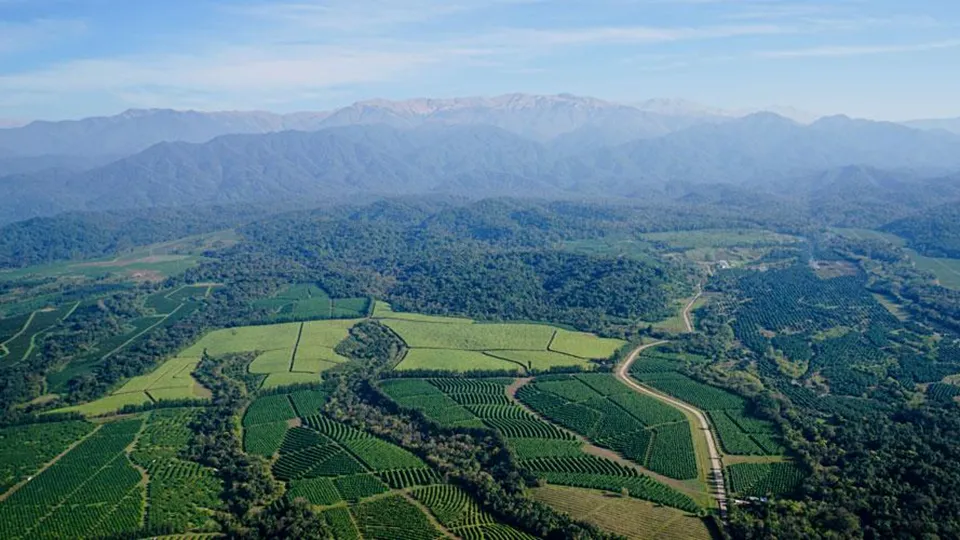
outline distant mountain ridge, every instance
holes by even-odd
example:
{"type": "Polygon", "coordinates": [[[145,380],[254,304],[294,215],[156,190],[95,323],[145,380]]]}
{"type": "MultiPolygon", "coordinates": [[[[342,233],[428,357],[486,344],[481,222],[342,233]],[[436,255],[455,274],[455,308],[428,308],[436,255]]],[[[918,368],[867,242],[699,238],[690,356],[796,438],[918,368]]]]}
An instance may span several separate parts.
{"type": "MultiPolygon", "coordinates": [[[[617,197],[685,196],[705,185],[751,186],[784,194],[798,188],[788,182],[798,178],[818,189],[842,189],[871,189],[878,175],[863,183],[861,174],[845,174],[841,183],[818,181],[816,175],[825,170],[858,167],[868,170],[912,170],[896,178],[917,178],[960,170],[960,136],[943,132],[915,130],[898,124],[857,120],[841,116],[824,118],[805,126],[769,112],[721,122],[703,122],[659,136],[635,137],[626,142],[604,140],[586,127],[548,141],[536,140],[497,126],[456,121],[421,121],[444,110],[474,110],[462,104],[432,105],[426,116],[397,105],[376,106],[376,112],[414,118],[412,127],[370,121],[317,130],[225,135],[204,143],[164,142],[106,165],[79,172],[60,169],[0,177],[0,221],[9,221],[73,210],[99,210],[168,206],[325,200],[333,196],[443,194],[462,196],[617,197]]],[[[926,205],[926,200],[904,203],[905,209],[926,205]]]]}

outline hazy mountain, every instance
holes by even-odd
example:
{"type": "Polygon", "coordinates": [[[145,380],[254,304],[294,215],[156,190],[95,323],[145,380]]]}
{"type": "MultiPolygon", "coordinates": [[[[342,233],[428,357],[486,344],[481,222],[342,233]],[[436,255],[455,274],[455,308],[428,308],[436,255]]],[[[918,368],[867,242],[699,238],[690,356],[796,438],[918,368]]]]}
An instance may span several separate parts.
{"type": "MultiPolygon", "coordinates": [[[[768,112],[723,122],[700,124],[664,135],[604,146],[602,135],[589,136],[589,125],[545,144],[494,126],[425,121],[412,129],[379,124],[336,127],[312,132],[291,131],[263,134],[222,136],[205,143],[163,143],[101,167],[80,173],[52,170],[0,179],[0,200],[15,202],[0,207],[0,222],[73,209],[101,209],[297,200],[316,201],[351,194],[449,194],[473,197],[497,195],[650,197],[653,191],[682,196],[700,185],[741,185],[794,197],[811,197],[811,205],[830,206],[831,198],[853,197],[857,192],[873,190],[890,201],[889,193],[911,192],[899,183],[939,171],[960,170],[960,136],[944,132],[916,130],[897,124],[830,117],[805,126],[768,112]],[[883,177],[876,169],[920,171],[883,177]],[[823,170],[841,170],[840,176],[821,175],[823,170]],[[822,197],[812,200],[814,187],[822,197]]],[[[924,207],[928,198],[953,194],[932,190],[903,197],[897,204],[906,210],[924,207]]],[[[403,117],[399,107],[377,107],[403,117]]],[[[433,105],[431,114],[451,108],[433,105]]]]}
{"type": "Polygon", "coordinates": [[[0,129],[0,146],[20,156],[119,156],[132,154],[164,141],[204,142],[221,135],[236,133],[262,133],[293,129],[318,129],[326,113],[303,113],[284,115],[262,112],[206,112],[152,109],[148,110],[129,110],[119,115],[58,122],[37,121],[18,128],[0,129]]]}
{"type": "Polygon", "coordinates": [[[573,136],[579,132],[599,136],[608,141],[622,142],[637,138],[658,136],[693,124],[690,118],[645,112],[632,107],[592,98],[568,95],[544,96],[520,94],[510,94],[491,98],[420,99],[401,101],[378,100],[361,102],[334,112],[323,122],[326,127],[347,125],[384,124],[403,129],[429,124],[458,125],[490,125],[543,143],[561,136],[573,136]]]}
{"type": "Polygon", "coordinates": [[[651,140],[638,140],[621,146],[604,148],[568,163],[575,179],[607,176],[632,178],[636,182],[668,183],[682,180],[713,183],[738,183],[780,179],[848,165],[863,165],[886,169],[909,168],[940,170],[960,168],[960,136],[915,130],[897,124],[856,120],[843,117],[830,117],[805,126],[771,113],[759,113],[744,118],[716,124],[704,124],[651,140]]]}
{"type": "Polygon", "coordinates": [[[77,156],[59,155],[29,156],[16,156],[11,153],[4,157],[0,152],[0,177],[17,174],[25,174],[38,172],[51,169],[61,169],[66,171],[79,172],[92,169],[109,163],[121,157],[108,155],[77,156]]]}
{"type": "Polygon", "coordinates": [[[652,113],[671,116],[704,117],[731,118],[735,115],[729,111],[678,98],[656,98],[638,102],[633,106],[642,111],[652,113]]]}
{"type": "Polygon", "coordinates": [[[947,119],[932,119],[918,120],[903,122],[904,125],[917,129],[932,130],[943,130],[958,134],[960,134],[960,118],[949,118],[947,119]]]}

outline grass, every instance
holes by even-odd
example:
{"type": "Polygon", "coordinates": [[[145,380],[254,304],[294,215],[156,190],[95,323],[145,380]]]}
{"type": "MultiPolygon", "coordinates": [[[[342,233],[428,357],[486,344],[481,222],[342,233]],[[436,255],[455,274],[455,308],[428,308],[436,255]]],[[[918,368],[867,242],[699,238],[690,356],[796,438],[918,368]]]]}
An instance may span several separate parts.
{"type": "Polygon", "coordinates": [[[95,416],[116,412],[128,405],[140,405],[154,401],[207,398],[211,394],[195,380],[192,374],[200,360],[199,358],[183,358],[179,357],[168,360],[152,372],[144,375],[131,378],[120,388],[106,397],[82,405],[60,409],[54,412],[76,412],[88,416],[95,416]]]}
{"type": "Polygon", "coordinates": [[[110,395],[92,402],[80,405],[63,408],[53,411],[57,413],[75,412],[87,416],[98,416],[113,413],[121,409],[127,405],[143,405],[151,402],[150,396],[143,392],[110,395]]]}
{"type": "Polygon", "coordinates": [[[594,239],[572,240],[562,242],[559,247],[563,250],[581,254],[614,257],[625,257],[637,260],[649,261],[653,260],[652,252],[653,248],[649,242],[626,236],[615,236],[594,239]]]}
{"type": "Polygon", "coordinates": [[[329,357],[330,352],[342,341],[348,337],[349,329],[358,323],[359,319],[347,319],[345,320],[313,321],[304,323],[298,349],[298,355],[302,352],[309,355],[315,350],[320,351],[315,356],[332,361],[341,360],[347,360],[342,357],[329,357]]]}
{"type": "Polygon", "coordinates": [[[601,338],[589,333],[581,332],[573,332],[561,329],[557,331],[549,347],[550,350],[584,358],[605,359],[611,356],[627,342],[617,339],[601,338]]]}
{"type": "Polygon", "coordinates": [[[590,362],[586,359],[550,351],[494,351],[487,354],[518,363],[529,369],[542,370],[546,370],[553,367],[568,366],[577,366],[587,368],[591,366],[590,362]]]}
{"type": "Polygon", "coordinates": [[[938,258],[925,257],[912,250],[907,250],[919,270],[932,272],[936,277],[940,285],[948,289],[960,290],[960,259],[938,258]]]}
{"type": "Polygon", "coordinates": [[[220,356],[232,353],[292,349],[299,333],[300,323],[286,323],[286,324],[238,327],[214,331],[208,334],[192,346],[180,354],[184,356],[200,356],[205,349],[210,356],[220,356]]]}
{"type": "Polygon", "coordinates": [[[545,325],[521,324],[436,324],[397,320],[387,320],[383,322],[400,335],[411,348],[429,348],[483,351],[488,350],[546,350],[556,329],[545,325]]]}
{"type": "Polygon", "coordinates": [[[106,275],[125,279],[159,281],[164,278],[182,273],[206,260],[202,255],[206,251],[235,244],[239,239],[231,229],[214,233],[187,237],[172,241],[145,246],[121,253],[117,257],[80,261],[72,261],[13,270],[0,271],[0,280],[15,280],[30,276],[43,277],[72,277],[97,278],[106,275]]]}
{"type": "MultiPolygon", "coordinates": [[[[396,332],[410,348],[406,356],[396,369],[405,370],[423,369],[460,371],[481,370],[546,370],[553,367],[568,366],[592,367],[591,359],[606,359],[626,343],[616,339],[604,339],[588,333],[578,332],[535,323],[472,323],[468,321],[442,318],[437,322],[431,317],[407,313],[412,319],[381,318],[381,322],[396,332]]],[[[378,302],[374,316],[390,315],[389,306],[378,302]]]]}
{"type": "Polygon", "coordinates": [[[519,370],[520,366],[518,364],[490,356],[478,351],[455,350],[449,349],[410,349],[396,370],[408,370],[425,369],[459,371],[482,370],[519,370]]]}
{"type": "Polygon", "coordinates": [[[343,320],[328,320],[258,326],[250,326],[219,330],[209,333],[182,353],[182,355],[201,354],[205,350],[212,356],[244,352],[260,352],[248,368],[250,373],[267,375],[262,387],[266,389],[295,384],[318,382],[320,373],[349,360],[335,352],[334,348],[349,335],[349,329],[357,323],[358,319],[343,320]]]}
{"type": "Polygon", "coordinates": [[[725,247],[781,245],[798,243],[802,240],[798,237],[757,229],[706,229],[702,230],[692,230],[643,234],[642,238],[650,242],[656,242],[665,244],[672,248],[683,249],[716,248],[725,247]]]}
{"type": "Polygon", "coordinates": [[[376,319],[393,319],[422,322],[441,323],[468,324],[475,322],[470,319],[466,318],[446,317],[404,312],[397,312],[393,310],[391,305],[385,302],[377,301],[375,303],[372,317],[376,319]]]}
{"type": "Polygon", "coordinates": [[[704,521],[700,518],[676,509],[632,498],[625,498],[600,491],[551,485],[534,489],[529,492],[533,498],[569,515],[575,519],[582,520],[592,523],[605,530],[624,537],[643,540],[710,540],[712,536],[704,521]]]}
{"type": "Polygon", "coordinates": [[[289,349],[273,350],[261,354],[249,365],[249,373],[266,374],[286,372],[290,371],[290,368],[293,354],[293,350],[291,346],[289,349]]]}
{"type": "Polygon", "coordinates": [[[320,379],[318,374],[293,372],[286,372],[284,373],[277,373],[269,374],[264,381],[262,387],[264,389],[271,389],[285,386],[308,383],[318,383],[320,379]]]}

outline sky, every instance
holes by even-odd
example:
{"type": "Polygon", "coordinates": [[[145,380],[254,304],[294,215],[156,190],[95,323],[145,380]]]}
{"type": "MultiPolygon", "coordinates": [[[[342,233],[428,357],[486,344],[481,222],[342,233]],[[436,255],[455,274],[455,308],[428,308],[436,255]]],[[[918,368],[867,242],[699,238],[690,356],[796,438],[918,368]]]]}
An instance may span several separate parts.
{"type": "Polygon", "coordinates": [[[953,0],[323,0],[0,0],[0,123],[33,119],[60,119],[115,114],[129,108],[301,111],[330,109],[364,99],[494,95],[517,92],[541,94],[571,93],[630,103],[656,98],[680,98],[730,110],[789,105],[805,111],[889,120],[960,116],[960,2],[953,0]]]}

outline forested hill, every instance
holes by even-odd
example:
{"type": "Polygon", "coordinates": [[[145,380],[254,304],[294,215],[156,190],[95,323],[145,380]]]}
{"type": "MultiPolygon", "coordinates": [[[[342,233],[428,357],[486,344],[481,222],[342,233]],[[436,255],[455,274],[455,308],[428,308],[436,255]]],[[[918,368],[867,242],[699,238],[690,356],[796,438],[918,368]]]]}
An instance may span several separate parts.
{"type": "Polygon", "coordinates": [[[933,257],[943,257],[960,258],[960,206],[954,203],[936,207],[916,215],[896,221],[885,226],[883,229],[906,239],[911,247],[924,254],[933,257]]]}
{"type": "Polygon", "coordinates": [[[861,166],[895,170],[905,178],[921,178],[960,168],[960,135],[914,130],[900,125],[835,117],[804,126],[768,112],[719,123],[699,124],[655,137],[635,133],[635,140],[626,143],[598,132],[591,125],[551,140],[535,140],[494,125],[429,123],[409,128],[384,125],[347,125],[315,131],[222,136],[206,143],[165,142],[101,167],[82,172],[54,169],[0,178],[0,198],[9,203],[0,210],[0,222],[75,210],[100,210],[200,204],[256,203],[286,201],[323,201],[332,195],[367,194],[391,195],[444,193],[474,197],[503,196],[573,197],[594,196],[641,198],[672,193],[678,185],[730,184],[768,186],[817,174],[826,169],[861,166]]]}

